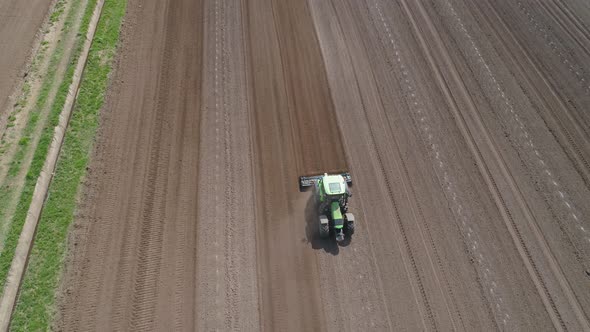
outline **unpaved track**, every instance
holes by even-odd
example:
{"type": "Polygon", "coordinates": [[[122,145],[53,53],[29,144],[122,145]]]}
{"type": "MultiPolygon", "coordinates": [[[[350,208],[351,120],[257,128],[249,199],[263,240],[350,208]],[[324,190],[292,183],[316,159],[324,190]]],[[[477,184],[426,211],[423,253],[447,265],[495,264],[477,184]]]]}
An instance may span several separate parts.
{"type": "Polygon", "coordinates": [[[553,0],[538,6],[529,1],[397,0],[357,0],[145,1],[131,0],[124,30],[123,45],[75,230],[58,327],[65,329],[292,330],[588,330],[590,299],[588,289],[590,239],[588,235],[590,155],[586,88],[588,28],[581,3],[553,0]],[[298,193],[298,175],[349,169],[354,177],[352,208],[359,222],[353,241],[342,246],[317,239],[316,211],[308,193],[298,193]]]}
{"type": "Polygon", "coordinates": [[[0,52],[0,83],[0,125],[8,115],[4,113],[11,106],[9,98],[15,92],[15,88],[18,83],[32,49],[36,36],[51,5],[54,0],[35,0],[31,1],[9,0],[2,0],[0,3],[0,48],[3,52],[0,52]]]}

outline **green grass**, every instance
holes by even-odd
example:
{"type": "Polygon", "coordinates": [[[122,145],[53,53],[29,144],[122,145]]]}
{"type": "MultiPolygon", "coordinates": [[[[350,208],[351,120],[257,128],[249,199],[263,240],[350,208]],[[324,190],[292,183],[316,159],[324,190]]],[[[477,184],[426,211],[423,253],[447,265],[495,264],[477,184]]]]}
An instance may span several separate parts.
{"type": "MultiPolygon", "coordinates": [[[[30,90],[31,86],[29,80],[26,80],[23,85],[21,94],[15,105],[15,108],[8,121],[9,127],[14,127],[15,115],[19,113],[26,102],[30,94],[30,90]]],[[[48,40],[43,40],[40,45],[41,46],[33,58],[29,70],[30,70],[29,74],[36,74],[38,71],[40,62],[45,58],[49,42],[48,40]]],[[[65,0],[58,0],[52,9],[49,21],[50,26],[54,25],[62,16],[65,10],[65,0]]],[[[54,78],[57,64],[55,61],[60,59],[61,55],[55,54],[57,53],[54,49],[54,54],[52,55],[51,64],[48,68],[48,72],[43,81],[43,84],[48,84],[52,82],[48,78],[54,78]]],[[[73,21],[73,17],[71,13],[65,20],[73,21]]],[[[59,40],[59,43],[63,44],[64,40],[59,40]]],[[[77,0],[78,5],[81,1],[77,0]]],[[[45,33],[50,32],[47,29],[45,33]]],[[[5,142],[1,142],[2,146],[5,142]]],[[[34,75],[29,75],[30,77],[34,75]]]]}
{"type": "MultiPolygon", "coordinates": [[[[63,107],[71,83],[76,62],[82,50],[83,38],[78,38],[63,80],[60,85],[56,96],[51,106],[49,117],[43,128],[30,165],[26,175],[24,186],[20,193],[16,192],[14,187],[6,185],[0,187],[0,217],[6,223],[10,222],[10,224],[2,224],[3,230],[6,230],[4,245],[0,254],[0,282],[3,288],[9,268],[11,263],[33,194],[37,179],[42,169],[52,138],[54,129],[59,120],[59,115],[63,107]],[[15,213],[12,217],[4,215],[8,203],[14,195],[20,195],[15,213]]],[[[8,181],[19,173],[28,149],[33,147],[28,144],[35,127],[39,121],[40,111],[48,100],[48,96],[56,74],[55,70],[51,70],[43,81],[41,91],[28,120],[7,174],[8,181]]],[[[85,11],[83,21],[80,29],[85,37],[89,21],[96,0],[90,0],[89,5],[85,11]]],[[[79,8],[82,0],[76,0],[72,5],[72,9],[64,21],[64,29],[72,27],[75,17],[75,8],[79,8]]],[[[57,47],[50,61],[50,68],[55,68],[60,58],[63,54],[63,40],[57,47]]]]}
{"type": "MultiPolygon", "coordinates": [[[[63,39],[58,42],[54,51],[50,56],[48,70],[44,77],[41,85],[41,89],[25,125],[21,139],[26,139],[28,142],[37,125],[41,109],[47,106],[50,90],[53,85],[56,78],[57,67],[60,60],[63,56],[63,50],[65,41],[63,39]]],[[[0,188],[0,220],[3,220],[0,231],[0,239],[4,240],[6,230],[11,225],[12,217],[6,215],[7,209],[14,196],[19,194],[14,187],[5,185],[0,188]]],[[[20,144],[19,145],[10,163],[6,179],[8,183],[21,171],[21,166],[26,155],[30,148],[28,144],[20,144]]],[[[17,102],[14,110],[8,119],[7,128],[14,127],[17,115],[22,109],[30,95],[31,83],[27,81],[23,85],[21,96],[17,102]]],[[[71,9],[64,21],[64,26],[71,27],[74,21],[76,11],[80,6],[81,0],[76,0],[72,5],[71,9]]],[[[46,56],[46,49],[42,49],[36,54],[33,60],[31,71],[36,73],[40,61],[46,56]]],[[[64,1],[60,0],[54,8],[51,15],[57,20],[61,17],[64,11],[64,1]]],[[[7,142],[4,136],[0,144],[3,150],[7,148],[7,142]]],[[[0,246],[0,262],[4,254],[4,242],[0,246]]],[[[20,228],[17,233],[20,234],[20,228]]]]}
{"type": "Polygon", "coordinates": [[[62,13],[64,12],[65,8],[65,0],[60,0],[55,4],[54,9],[50,16],[49,21],[51,25],[55,24],[59,19],[62,13]]]}
{"type": "Polygon", "coordinates": [[[29,331],[50,330],[55,312],[54,306],[56,291],[58,287],[67,247],[66,241],[69,228],[73,220],[76,207],[76,201],[81,182],[85,174],[99,119],[99,112],[103,104],[112,62],[119,37],[120,26],[126,7],[126,1],[114,0],[106,0],[88,60],[77,101],[66,134],[56,171],[40,221],[15,311],[12,318],[11,329],[15,331],[29,331]]]}
{"type": "MultiPolygon", "coordinates": [[[[34,133],[41,111],[47,104],[49,97],[49,93],[53,87],[58,65],[64,54],[64,45],[65,41],[63,37],[59,42],[54,52],[51,57],[49,65],[49,70],[43,82],[39,95],[23,133],[23,137],[28,138],[34,133]]],[[[74,24],[74,22],[82,1],[77,0],[72,3],[72,6],[65,20],[63,29],[66,31],[70,30],[74,24]]],[[[8,172],[9,176],[15,176],[20,169],[20,163],[23,159],[27,151],[26,146],[17,150],[15,157],[8,172]]],[[[79,56],[82,41],[78,39],[75,49],[71,56],[69,67],[73,67],[79,56]]],[[[61,109],[57,104],[65,86],[66,94],[70,83],[66,84],[67,79],[60,85],[60,90],[54,103],[52,110],[61,109]]],[[[73,71],[66,73],[66,78],[71,82],[73,71]]],[[[60,6],[58,10],[63,12],[63,0],[60,6]]],[[[65,102],[65,96],[62,98],[65,102]]]]}

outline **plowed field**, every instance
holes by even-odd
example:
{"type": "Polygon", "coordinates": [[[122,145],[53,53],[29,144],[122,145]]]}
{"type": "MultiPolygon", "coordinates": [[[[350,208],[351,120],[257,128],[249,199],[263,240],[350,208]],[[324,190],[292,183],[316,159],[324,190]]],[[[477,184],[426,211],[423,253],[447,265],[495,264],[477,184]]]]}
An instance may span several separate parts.
{"type": "Polygon", "coordinates": [[[590,223],[590,115],[590,6],[580,0],[517,1],[409,0],[288,0],[223,1],[219,0],[129,0],[119,55],[81,203],[65,275],[58,327],[65,330],[241,330],[292,331],[343,330],[590,330],[590,223]],[[358,220],[353,240],[341,246],[317,238],[316,214],[310,193],[299,193],[298,175],[350,170],[354,182],[351,209],[358,220]]]}

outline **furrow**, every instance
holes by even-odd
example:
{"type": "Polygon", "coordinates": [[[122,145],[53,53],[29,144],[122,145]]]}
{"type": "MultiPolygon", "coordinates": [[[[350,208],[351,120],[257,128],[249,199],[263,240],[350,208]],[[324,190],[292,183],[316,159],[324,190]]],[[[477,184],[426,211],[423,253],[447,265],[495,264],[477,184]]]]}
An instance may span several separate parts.
{"type": "MultiPolygon", "coordinates": [[[[490,191],[498,205],[499,209],[529,272],[555,324],[555,328],[566,330],[567,326],[532,256],[513,217],[506,204],[494,177],[479,148],[464,117],[463,111],[456,106],[451,92],[444,79],[440,69],[432,56],[414,16],[405,0],[402,0],[403,6],[409,17],[416,34],[433,69],[457,120],[458,124],[476,159],[484,177],[489,186],[490,191]]],[[[586,325],[582,310],[555,260],[532,215],[521,193],[489,134],[482,122],[473,102],[466,89],[450,57],[442,43],[428,15],[423,8],[421,3],[417,3],[418,9],[427,27],[434,38],[440,52],[441,57],[455,84],[460,89],[459,93],[468,106],[466,110],[475,123],[474,125],[484,140],[485,146],[491,153],[504,181],[506,181],[520,208],[525,217],[527,224],[532,230],[544,257],[565,296],[582,325],[586,325]]]]}
{"type": "MultiPolygon", "coordinates": [[[[570,113],[569,109],[563,105],[560,98],[555,95],[555,92],[551,85],[541,76],[542,74],[529,57],[525,50],[517,43],[512,34],[504,24],[501,18],[492,6],[485,6],[481,1],[476,4],[481,12],[490,13],[495,16],[500,24],[493,24],[489,19],[489,15],[483,15],[482,19],[489,27],[495,31],[497,36],[505,51],[510,55],[508,59],[523,77],[523,81],[527,83],[527,90],[532,92],[535,99],[543,103],[541,109],[535,108],[538,114],[544,119],[548,126],[555,126],[559,130],[550,130],[553,136],[556,140],[563,148],[580,176],[585,183],[588,189],[590,185],[590,167],[583,153],[567,128],[565,123],[560,119],[559,115],[566,115],[570,113]],[[535,81],[546,83],[546,87],[551,89],[550,95],[553,100],[548,100],[547,94],[540,91],[533,82],[535,81]],[[510,51],[510,41],[506,40],[507,37],[511,37],[512,45],[517,45],[521,53],[517,54],[510,51]],[[530,77],[530,70],[526,69],[532,67],[537,75],[536,79],[530,77]],[[557,104],[562,112],[554,113],[552,105],[557,104]],[[523,60],[529,60],[524,63],[523,60]]],[[[547,195],[544,195],[544,199],[566,237],[566,241],[576,250],[576,259],[587,269],[586,264],[582,258],[584,255],[580,249],[580,241],[574,241],[573,236],[579,237],[577,234],[572,234],[566,230],[566,221],[561,217],[557,216],[558,212],[555,206],[548,199],[547,195]]],[[[562,189],[558,187],[559,183],[554,179],[548,179],[547,184],[548,190],[558,196],[562,189]]],[[[570,118],[569,126],[575,126],[576,121],[570,118]]],[[[583,140],[582,146],[590,146],[590,142],[583,140]]],[[[576,215],[569,212],[568,216],[576,221],[572,216],[576,215]]]]}
{"type": "Polygon", "coordinates": [[[590,40],[590,35],[579,23],[575,17],[568,10],[564,8],[564,4],[558,0],[554,0],[550,1],[542,1],[538,3],[540,7],[544,9],[547,14],[552,17],[555,22],[574,40],[580,49],[588,56],[590,56],[590,48],[588,47],[590,40]]]}

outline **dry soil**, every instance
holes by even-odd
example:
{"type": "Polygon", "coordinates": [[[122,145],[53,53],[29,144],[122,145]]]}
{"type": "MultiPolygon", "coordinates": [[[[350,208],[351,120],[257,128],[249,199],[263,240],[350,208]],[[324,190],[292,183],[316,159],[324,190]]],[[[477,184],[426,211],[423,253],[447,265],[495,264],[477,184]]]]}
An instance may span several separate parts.
{"type": "Polygon", "coordinates": [[[590,171],[589,117],[590,8],[579,0],[520,1],[406,0],[289,0],[224,1],[220,0],[130,0],[117,64],[70,245],[58,325],[63,330],[307,330],[589,330],[590,236],[590,171]],[[298,175],[349,170],[354,180],[351,210],[357,217],[357,234],[343,246],[317,239],[316,209],[310,194],[298,192],[298,175]]]}

